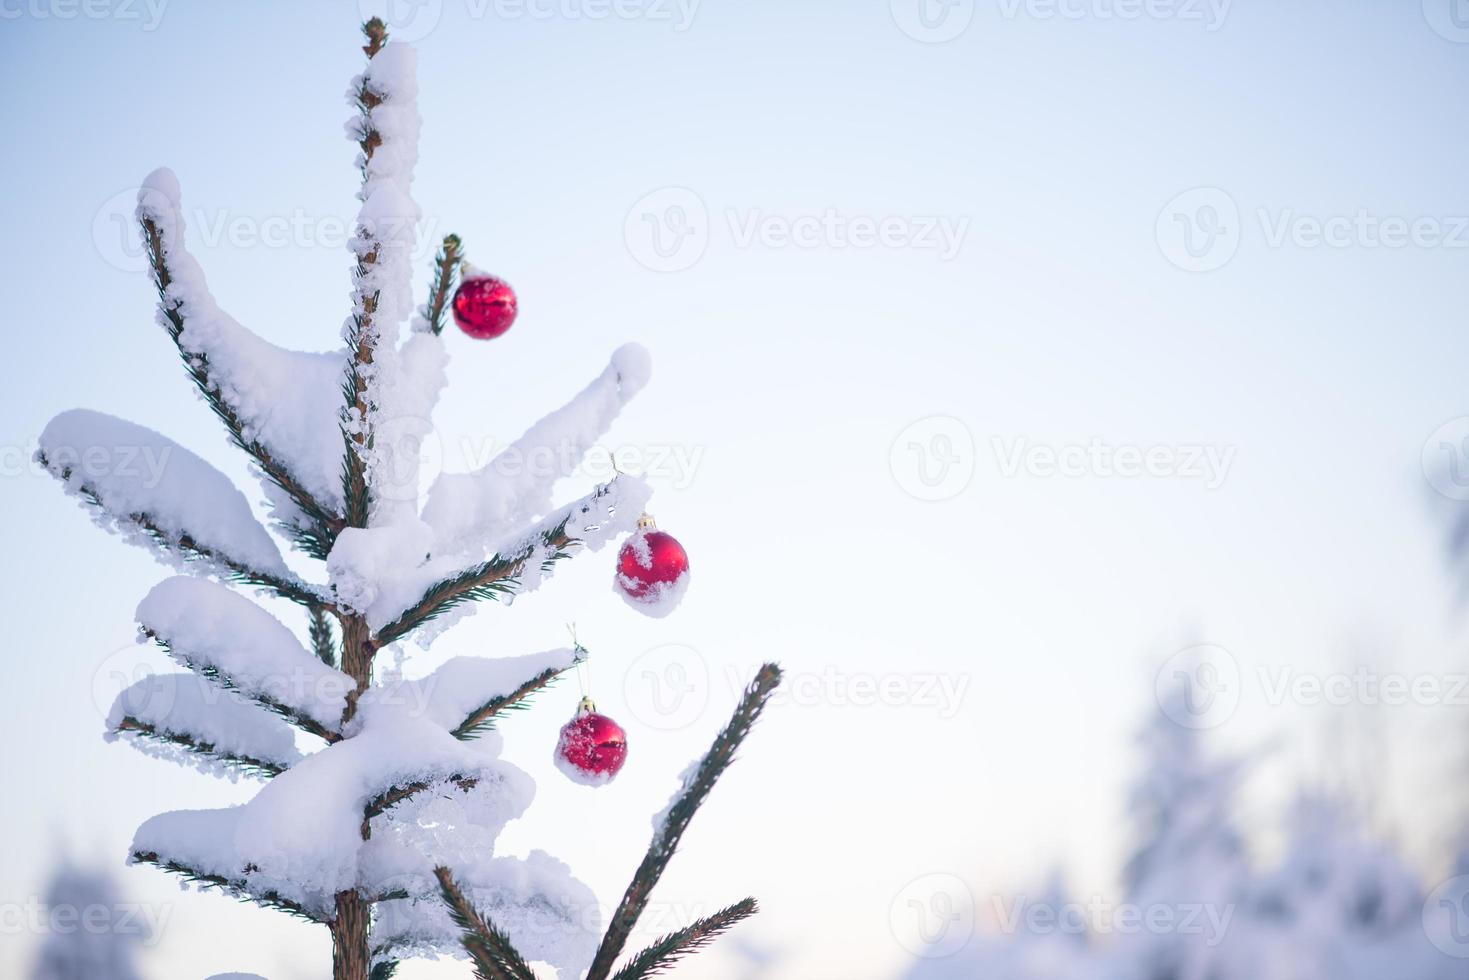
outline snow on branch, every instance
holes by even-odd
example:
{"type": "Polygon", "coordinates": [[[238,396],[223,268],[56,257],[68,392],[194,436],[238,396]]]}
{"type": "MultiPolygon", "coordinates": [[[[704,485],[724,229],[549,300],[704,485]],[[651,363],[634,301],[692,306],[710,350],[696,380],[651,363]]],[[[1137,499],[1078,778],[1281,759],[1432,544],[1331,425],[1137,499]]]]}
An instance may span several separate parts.
{"type": "Polygon", "coordinates": [[[139,191],[137,211],[159,296],[159,320],[173,339],[197,389],[226,428],[233,443],[250,455],[258,467],[274,515],[310,555],[323,557],[341,526],[341,438],[338,421],[338,386],[346,356],[342,351],[324,354],[289,351],[266,342],[222,311],[209,291],[202,269],[185,247],[185,226],[177,177],[165,167],[148,175],[139,191]]]}
{"type": "Polygon", "coordinates": [[[573,545],[595,551],[611,539],[632,529],[652,491],[642,479],[623,475],[599,487],[585,498],[549,516],[487,561],[464,566],[461,558],[435,559],[423,564],[367,610],[368,620],[383,645],[395,641],[434,618],[465,602],[506,597],[535,590],[559,560],[569,557],[573,545]]]}
{"type": "Polygon", "coordinates": [[[231,841],[245,807],[234,807],[229,809],[166,812],[151,818],[138,828],[129,855],[129,863],[151,864],[205,888],[214,887],[232,897],[288,912],[314,922],[330,922],[334,911],[333,896],[313,889],[292,887],[288,882],[277,888],[254,867],[237,859],[231,841]]]}
{"type": "Polygon", "coordinates": [[[570,667],[550,667],[528,678],[513,689],[502,695],[493,696],[469,713],[452,731],[456,738],[472,739],[493,728],[495,718],[502,712],[528,708],[528,698],[547,687],[570,667]]]}
{"type": "Polygon", "coordinates": [[[136,613],[141,628],[183,665],[279,713],[305,730],[328,740],[334,740],[351,691],[357,687],[352,679],[309,653],[286,626],[251,601],[211,581],[176,576],[157,584],[141,602],[136,613]]]}
{"type": "Polygon", "coordinates": [[[281,911],[311,922],[324,923],[329,922],[329,912],[324,908],[310,909],[271,890],[252,891],[247,881],[220,874],[209,873],[176,860],[167,859],[152,851],[134,850],[129,855],[129,864],[150,864],[170,873],[176,874],[203,890],[214,888],[231,897],[281,911]]]}
{"type": "Polygon", "coordinates": [[[423,714],[408,698],[362,702],[349,736],[301,760],[266,783],[248,804],[224,809],[163,813],[145,822],[136,832],[132,853],[155,855],[155,863],[180,865],[198,875],[217,877],[253,896],[272,895],[317,916],[331,917],[339,893],[356,890],[367,896],[394,892],[393,882],[407,871],[423,871],[424,856],[409,844],[426,834],[433,843],[445,819],[421,818],[425,807],[461,806],[449,797],[470,801],[480,836],[475,839],[475,853],[488,853],[501,828],[528,807],[534,789],[528,777],[488,752],[474,751],[423,714]],[[369,815],[378,817],[369,833],[369,815]]]}
{"type": "Polygon", "coordinates": [[[466,792],[475,789],[479,784],[478,778],[471,776],[455,776],[447,779],[423,780],[389,788],[369,800],[365,808],[362,835],[364,840],[371,836],[371,821],[376,817],[383,815],[395,807],[421,794],[450,787],[466,792]]]}
{"type": "Polygon", "coordinates": [[[736,751],[750,732],[780,682],[781,672],[778,666],[768,663],[761,667],[745,692],[729,722],[717,736],[709,751],[685,772],[682,784],[663,812],[655,817],[652,842],[612,918],[594,959],[587,980],[606,980],[659,880],[693,817],[717,781],[733,760],[736,751]]]}
{"type": "Polygon", "coordinates": [[[492,857],[471,853],[461,848],[455,857],[435,856],[413,880],[405,879],[407,895],[379,903],[372,938],[379,955],[468,954],[479,968],[485,965],[484,955],[495,949],[491,959],[500,971],[486,976],[536,978],[527,963],[542,962],[552,965],[560,976],[580,976],[592,958],[600,924],[600,911],[592,890],[572,877],[567,865],[543,851],[533,850],[524,858],[492,857]],[[446,903],[440,867],[452,885],[454,898],[446,903]],[[491,947],[480,945],[484,936],[490,936],[491,947]]]}
{"type": "MultiPolygon", "coordinates": [[[[424,679],[402,680],[370,688],[359,701],[359,708],[369,720],[380,704],[386,711],[405,706],[414,717],[444,729],[460,740],[472,739],[491,730],[493,717],[501,711],[523,706],[525,698],[547,686],[551,680],[580,661],[583,647],[506,658],[454,657],[424,679]]],[[[370,836],[370,820],[406,800],[448,784],[465,791],[475,788],[479,780],[471,776],[458,775],[445,780],[421,780],[387,789],[367,803],[363,837],[370,836]]]]}
{"type": "Polygon", "coordinates": [[[395,375],[397,329],[412,314],[411,259],[421,214],[409,188],[417,158],[421,122],[417,108],[416,52],[409,47],[387,41],[381,22],[370,22],[366,29],[369,42],[363,49],[370,59],[364,73],[353,80],[349,97],[357,112],[347,125],[348,136],[362,149],[358,161],[363,177],[356,231],[350,245],[356,259],[353,274],[353,307],[343,329],[350,353],[343,389],[347,403],[340,427],[347,446],[342,475],[348,525],[366,527],[375,502],[368,496],[374,470],[381,466],[370,437],[385,403],[381,388],[395,375]]]}
{"type": "Polygon", "coordinates": [[[97,523],[137,544],[149,547],[159,557],[181,569],[193,561],[221,577],[268,588],[297,602],[320,601],[312,588],[299,580],[286,566],[272,538],[252,514],[247,500],[225,475],[199,457],[155,431],[99,412],[74,408],[55,417],[42,432],[35,458],[71,492],[93,506],[97,523]]]}
{"type": "Polygon", "coordinates": [[[636,344],[626,344],[613,353],[608,367],[567,405],[542,418],[514,443],[479,470],[467,473],[439,475],[429,493],[422,517],[435,531],[435,551],[440,552],[463,549],[469,543],[499,538],[552,510],[553,484],[573,471],[597,439],[604,435],[621,410],[648,382],[652,369],[648,351],[636,344]]]}
{"type": "Polygon", "coordinates": [[[555,678],[585,658],[586,649],[578,647],[557,649],[519,656],[495,658],[464,656],[451,658],[425,678],[372,687],[362,698],[363,707],[378,701],[407,703],[414,706],[415,714],[441,727],[461,739],[471,738],[489,729],[495,715],[523,704],[526,697],[546,687],[555,678]]]}
{"type": "Polygon", "coordinates": [[[107,716],[108,741],[124,738],[143,752],[183,764],[193,764],[202,771],[234,778],[240,773],[265,777],[275,776],[301,759],[291,728],[277,716],[224,692],[195,674],[155,674],[137,681],[119,694],[107,716]]]}

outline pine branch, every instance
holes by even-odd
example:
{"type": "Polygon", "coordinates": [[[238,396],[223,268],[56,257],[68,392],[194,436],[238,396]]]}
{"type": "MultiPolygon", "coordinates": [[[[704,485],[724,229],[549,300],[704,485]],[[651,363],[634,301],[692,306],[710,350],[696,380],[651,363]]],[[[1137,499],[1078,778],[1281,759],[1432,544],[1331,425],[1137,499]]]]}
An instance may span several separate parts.
{"type": "Polygon", "coordinates": [[[310,616],[309,635],[313,652],[321,662],[333,668],[337,667],[335,642],[326,607],[318,602],[309,607],[310,616]]]}
{"type": "Polygon", "coordinates": [[[717,737],[665,814],[642,861],[611,920],[588,973],[588,980],[604,980],[608,977],[632,930],[648,902],[651,892],[666,868],[692,818],[718,779],[734,759],[735,752],[750,732],[781,679],[779,666],[768,663],[762,666],[746,690],[730,721],[717,737]]]}
{"type": "Polygon", "coordinates": [[[424,308],[424,318],[435,335],[441,334],[445,324],[445,312],[462,262],[461,241],[457,235],[450,234],[445,237],[435,261],[435,277],[431,288],[429,304],[424,308]]]}
{"type": "Polygon", "coordinates": [[[243,689],[228,675],[214,666],[199,663],[186,656],[174,653],[170,644],[151,630],[144,628],[142,634],[152,640],[173,659],[188,669],[214,682],[224,689],[236,691],[258,705],[277,714],[295,726],[330,743],[340,741],[342,737],[338,732],[329,729],[295,709],[264,694],[243,689]]]}
{"type": "Polygon", "coordinates": [[[216,887],[233,897],[259,905],[279,910],[313,923],[324,924],[327,920],[311,912],[307,908],[272,891],[252,894],[243,880],[234,881],[219,875],[210,874],[186,866],[176,861],[166,861],[154,852],[133,852],[131,856],[133,862],[153,865],[166,872],[179,875],[191,883],[206,887],[216,887]]]}
{"type": "MultiPolygon", "coordinates": [[[[365,405],[365,383],[359,379],[355,362],[349,369],[343,387],[347,405],[343,414],[344,426],[343,491],[346,504],[345,523],[352,527],[366,527],[370,502],[364,462],[359,451],[359,444],[365,446],[365,439],[348,432],[345,424],[348,419],[356,418],[359,407],[365,405]]],[[[357,358],[358,342],[354,335],[348,342],[357,358]]]]}
{"type": "Polygon", "coordinates": [[[473,711],[452,730],[451,734],[462,741],[472,739],[494,728],[494,718],[503,711],[522,710],[529,707],[529,697],[549,687],[562,674],[582,661],[579,657],[570,667],[550,668],[524,682],[512,692],[492,698],[473,711]]]}
{"type": "MultiPolygon", "coordinates": [[[[201,544],[186,532],[173,536],[163,529],[151,515],[144,513],[118,515],[107,509],[94,486],[83,482],[76,491],[89,505],[116,519],[130,522],[163,550],[176,555],[186,561],[201,561],[213,565],[227,573],[224,577],[237,584],[268,589],[283,598],[303,604],[319,604],[329,610],[335,610],[335,605],[325,600],[310,586],[298,580],[283,578],[251,568],[229,556],[201,544]]],[[[45,452],[37,450],[37,462],[44,467],[50,466],[45,452]]],[[[70,479],[73,470],[64,466],[58,475],[63,482],[70,479]]]]}
{"type": "MultiPolygon", "coordinates": [[[[224,554],[202,545],[185,532],[173,540],[148,514],[129,514],[128,519],[160,544],[178,549],[186,559],[201,560],[221,566],[228,571],[230,580],[238,584],[266,588],[282,598],[308,605],[324,603],[321,596],[304,583],[282,578],[250,568],[224,554]]],[[[84,487],[82,492],[99,507],[103,506],[99,498],[84,487]]]]}
{"type": "Polygon", "coordinates": [[[377,641],[381,646],[394,642],[431,619],[465,602],[499,598],[516,592],[520,586],[520,577],[533,557],[541,555],[540,570],[543,574],[551,572],[556,563],[572,555],[567,549],[582,542],[571,533],[573,519],[581,525],[576,533],[600,529],[597,523],[581,524],[581,520],[600,520],[591,517],[599,500],[618,491],[617,480],[598,486],[582,500],[542,520],[538,528],[525,536],[521,545],[507,556],[497,555],[433,586],[415,603],[377,633],[377,641]]]}
{"type": "MultiPolygon", "coordinates": [[[[346,405],[343,421],[344,450],[343,483],[346,524],[353,527],[366,527],[371,503],[364,458],[371,445],[367,376],[370,372],[378,337],[374,319],[380,295],[365,288],[368,277],[379,256],[374,247],[360,255],[353,273],[354,308],[346,330],[350,357],[343,387],[346,405]]],[[[363,75],[355,92],[360,118],[361,177],[364,185],[369,181],[372,155],[383,140],[371,119],[371,111],[384,100],[372,91],[363,75]]],[[[379,53],[387,40],[386,26],[378,17],[364,23],[363,32],[368,42],[362,49],[370,60],[379,53]]],[[[356,234],[359,239],[370,240],[372,231],[359,223],[356,234]]]]}
{"type": "Polygon", "coordinates": [[[244,424],[232,407],[225,402],[217,386],[212,383],[207,355],[185,351],[182,339],[186,326],[181,301],[168,296],[168,289],[174,279],[164,251],[161,228],[150,217],[141,220],[153,278],[159,295],[159,308],[185,367],[207,404],[224,425],[232,443],[249,455],[269,480],[284,492],[308,520],[305,526],[283,522],[283,526],[301,548],[315,558],[324,560],[342,524],[341,519],[313,497],[281,461],[277,460],[258,440],[246,436],[244,424]]]}
{"type": "Polygon", "coordinates": [[[220,750],[213,744],[195,739],[182,733],[161,730],[152,725],[130,716],[124,716],[115,730],[121,732],[130,732],[142,737],[173,745],[238,769],[247,774],[264,778],[272,777],[286,770],[285,766],[247,756],[228,753],[220,750]]]}
{"type": "Polygon", "coordinates": [[[478,778],[456,775],[444,780],[424,780],[390,788],[372,799],[366,806],[361,827],[362,839],[367,840],[370,836],[370,821],[384,812],[417,794],[448,781],[462,791],[468,791],[478,784],[478,778]]]}
{"type": "Polygon", "coordinates": [[[373,17],[363,24],[362,30],[364,35],[368,40],[368,44],[361,49],[370,58],[374,57],[381,49],[388,39],[386,24],[381,18],[373,17]]]}
{"type": "Polygon", "coordinates": [[[577,542],[566,533],[566,521],[539,536],[539,544],[529,544],[509,557],[496,556],[430,588],[419,601],[377,633],[378,641],[382,646],[394,642],[435,617],[465,602],[493,599],[514,593],[518,586],[518,578],[537,551],[543,548],[548,552],[541,562],[541,571],[549,571],[558,561],[571,556],[566,548],[577,542]]]}
{"type": "Polygon", "coordinates": [[[395,960],[385,960],[377,963],[373,966],[368,978],[368,980],[391,980],[396,974],[399,966],[399,962],[395,960]]]}
{"type": "Polygon", "coordinates": [[[440,866],[434,870],[440,885],[441,895],[450,912],[450,916],[461,931],[461,943],[474,964],[478,980],[536,980],[534,972],[515,949],[506,935],[480,915],[454,880],[449,868],[440,866]]]}
{"type": "Polygon", "coordinates": [[[659,974],[673,966],[680,957],[698,951],[737,923],[759,911],[754,898],[747,898],[696,922],[687,927],[664,936],[638,954],[613,976],[613,980],[639,980],[659,974]]]}

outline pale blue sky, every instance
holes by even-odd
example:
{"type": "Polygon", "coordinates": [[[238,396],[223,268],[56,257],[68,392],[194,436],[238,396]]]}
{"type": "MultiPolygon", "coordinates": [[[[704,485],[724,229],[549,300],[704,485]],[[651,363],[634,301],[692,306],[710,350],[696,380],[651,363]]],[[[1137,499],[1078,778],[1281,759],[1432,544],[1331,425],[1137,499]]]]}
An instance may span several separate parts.
{"type": "MultiPolygon", "coordinates": [[[[625,339],[652,349],[655,375],[608,443],[698,454],[694,472],[656,477],[655,514],[688,547],[696,575],[684,609],[662,622],[637,618],[609,593],[610,554],[581,556],[534,598],[466,620],[409,669],[458,653],[516,653],[558,644],[570,619],[594,651],[593,694],[628,725],[634,752],[616,785],[594,793],[565,783],[546,758],[576,693],[566,687],[506,727],[508,753],[540,781],[537,803],[504,843],[564,856],[609,903],[619,895],[679,769],[701,750],[735,698],[730,674],[779,658],[809,693],[771,713],[695,825],[663,889],[673,917],[756,894],[767,911],[741,933],[785,955],[772,977],[883,977],[905,959],[889,910],[908,882],[939,871],[961,875],[979,895],[1033,885],[1058,861],[1085,895],[1113,888],[1133,730],[1149,706],[1157,661],[1199,638],[1227,647],[1242,666],[1240,709],[1209,736],[1223,750],[1289,736],[1252,791],[1246,819],[1267,840],[1273,804],[1298,774],[1323,770],[1321,732],[1345,712],[1270,702],[1259,668],[1322,672],[1365,657],[1385,671],[1438,676],[1464,670],[1463,638],[1420,454],[1435,429],[1469,413],[1465,316],[1469,47],[1438,2],[1284,2],[1160,3],[1161,17],[1117,18],[1113,2],[957,4],[949,41],[927,44],[906,2],[626,2],[624,18],[569,0],[523,6],[445,0],[402,10],[419,39],[424,130],[416,190],[432,233],[460,232],[473,260],[516,285],[522,317],[506,337],[479,345],[457,334],[439,431],[451,466],[464,448],[507,438],[585,383],[625,339]],[[1219,487],[1185,476],[1005,475],[1016,442],[1062,452],[1096,438],[1104,445],[1232,452],[1219,487]],[[919,501],[894,443],[912,422],[954,417],[973,440],[971,481],[949,500],[919,501]],[[868,707],[828,693],[827,678],[967,685],[954,713],[924,703],[868,707]],[[684,643],[701,693],[672,726],[642,687],[664,644],[684,643]],[[829,211],[844,223],[896,218],[894,244],[858,248],[823,230],[815,248],[782,243],[780,230],[829,211]],[[1194,188],[1184,219],[1225,202],[1223,243],[1190,258],[1168,202],[1194,188]],[[692,219],[705,251],[658,272],[647,229],[677,230],[670,202],[692,219]],[[1358,212],[1444,234],[1450,242],[1374,248],[1358,212]],[[965,230],[953,257],[922,245],[932,218],[965,230]],[[1354,219],[1344,246],[1311,245],[1312,220],[1354,219]]],[[[146,5],[100,4],[71,19],[60,0],[0,0],[7,348],[0,371],[10,695],[0,734],[12,749],[0,904],[37,894],[57,840],[119,860],[136,824],[159,809],[225,805],[249,792],[103,743],[94,698],[111,666],[154,655],[131,645],[133,606],[164,569],[100,533],[23,459],[49,416],[81,404],[161,429],[255,488],[186,382],[111,216],[144,174],[163,163],[179,173],[192,242],[218,297],[240,320],[279,344],[331,347],[347,307],[348,272],[335,230],[353,214],[353,148],[341,137],[347,80],[358,68],[356,3],[167,4],[154,24],[146,5]],[[283,245],[259,240],[295,222],[283,245]]],[[[183,895],[157,871],[130,869],[126,888],[170,915],[151,962],[158,976],[194,978],[233,968],[301,980],[329,953],[326,933],[214,896],[183,895]]],[[[1456,802],[1447,791],[1464,709],[1379,711],[1392,753],[1386,814],[1430,868],[1456,802]]],[[[733,942],[689,975],[740,977],[733,942]]],[[[0,943],[0,972],[13,975],[33,936],[0,943]]],[[[467,975],[443,966],[405,968],[405,978],[467,975]]],[[[903,437],[935,448],[932,425],[903,437]]]]}

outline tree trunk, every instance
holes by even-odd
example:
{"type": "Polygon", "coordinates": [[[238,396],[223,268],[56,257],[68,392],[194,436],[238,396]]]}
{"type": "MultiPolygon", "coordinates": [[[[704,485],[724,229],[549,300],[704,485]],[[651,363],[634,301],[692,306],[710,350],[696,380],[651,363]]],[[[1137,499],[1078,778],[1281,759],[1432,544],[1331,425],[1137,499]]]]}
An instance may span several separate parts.
{"type": "Polygon", "coordinates": [[[370,915],[369,904],[359,893],[350,890],[336,893],[336,917],[330,927],[333,939],[333,980],[367,980],[369,968],[368,928],[370,915]]]}
{"type": "MultiPolygon", "coordinates": [[[[335,917],[330,927],[333,940],[333,980],[368,980],[370,957],[369,941],[370,901],[354,890],[336,893],[335,917]]],[[[356,682],[356,690],[348,695],[343,721],[347,721],[355,714],[358,698],[369,686],[375,648],[367,622],[361,616],[342,616],[341,669],[356,682]]],[[[363,836],[367,835],[367,825],[364,819],[363,836]]]]}

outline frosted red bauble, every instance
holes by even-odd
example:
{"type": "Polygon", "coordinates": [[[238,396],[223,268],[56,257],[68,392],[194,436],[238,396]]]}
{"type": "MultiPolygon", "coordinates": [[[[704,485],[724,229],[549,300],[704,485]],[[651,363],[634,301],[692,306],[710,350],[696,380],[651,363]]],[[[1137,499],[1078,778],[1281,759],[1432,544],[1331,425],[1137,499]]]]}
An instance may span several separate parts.
{"type": "Polygon", "coordinates": [[[514,292],[506,282],[492,276],[478,276],[461,281],[452,301],[452,312],[456,324],[469,336],[478,339],[493,339],[505,333],[514,322],[517,314],[517,300],[514,292]]]}
{"type": "Polygon", "coordinates": [[[590,785],[599,785],[611,780],[623,766],[627,752],[626,736],[623,728],[610,718],[595,711],[594,705],[587,699],[583,699],[575,718],[562,727],[556,750],[556,761],[558,768],[575,781],[590,785]]]}
{"type": "Polygon", "coordinates": [[[641,603],[653,603],[680,593],[689,571],[689,560],[684,548],[671,534],[655,529],[640,529],[624,545],[619,553],[617,583],[619,590],[630,600],[641,603]]]}

